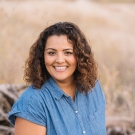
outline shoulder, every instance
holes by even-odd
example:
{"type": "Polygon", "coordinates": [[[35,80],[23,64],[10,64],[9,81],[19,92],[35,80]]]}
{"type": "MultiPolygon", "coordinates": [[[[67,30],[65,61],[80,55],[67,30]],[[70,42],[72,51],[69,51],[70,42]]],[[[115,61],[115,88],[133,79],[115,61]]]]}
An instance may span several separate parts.
{"type": "Polygon", "coordinates": [[[101,85],[99,80],[96,80],[95,85],[92,89],[92,92],[95,92],[102,95],[103,92],[102,89],[101,85]]]}
{"type": "Polygon", "coordinates": [[[25,104],[27,104],[33,100],[35,100],[39,102],[43,102],[44,99],[49,96],[50,92],[48,91],[52,88],[49,86],[51,86],[48,82],[48,81],[44,83],[40,89],[37,88],[32,85],[27,88],[21,95],[17,101],[18,102],[23,101],[27,103],[25,104]]]}
{"type": "Polygon", "coordinates": [[[39,89],[34,88],[32,85],[30,86],[24,91],[20,97],[14,104],[11,110],[8,115],[8,117],[12,125],[16,124],[15,123],[15,120],[16,116],[20,117],[40,125],[44,126],[46,125],[45,121],[46,123],[46,116],[45,107],[44,103],[45,105],[43,98],[43,91],[46,91],[45,88],[41,87],[43,88],[39,89]]]}
{"type": "Polygon", "coordinates": [[[96,80],[95,85],[95,87],[91,89],[93,90],[91,91],[95,91],[99,94],[102,94],[103,93],[101,85],[99,80],[96,80]]]}
{"type": "Polygon", "coordinates": [[[105,108],[106,104],[106,101],[105,96],[103,91],[99,80],[96,80],[95,86],[96,87],[92,88],[92,92],[90,93],[93,95],[94,99],[96,99],[100,105],[100,106],[104,106],[105,108]]]}
{"type": "Polygon", "coordinates": [[[18,102],[22,100],[28,103],[29,102],[33,99],[38,99],[38,101],[41,101],[40,98],[42,92],[40,92],[46,90],[42,88],[40,89],[35,88],[32,84],[31,86],[28,87],[21,95],[17,101],[18,101],[18,102]]]}

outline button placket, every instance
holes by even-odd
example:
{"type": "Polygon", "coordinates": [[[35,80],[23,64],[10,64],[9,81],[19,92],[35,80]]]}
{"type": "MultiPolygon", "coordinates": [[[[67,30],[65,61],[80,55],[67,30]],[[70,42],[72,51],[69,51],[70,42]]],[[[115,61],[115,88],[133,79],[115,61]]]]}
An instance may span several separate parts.
{"type": "Polygon", "coordinates": [[[86,134],[86,131],[84,129],[83,134],[86,134]]]}
{"type": "Polygon", "coordinates": [[[79,114],[77,106],[75,102],[73,102],[73,101],[70,97],[68,98],[67,99],[68,103],[69,102],[75,113],[79,123],[82,129],[82,134],[86,134],[86,132],[82,123],[82,120],[80,114],[79,114]]]}
{"type": "Polygon", "coordinates": [[[75,110],[75,113],[78,113],[78,110],[75,110]]]}
{"type": "Polygon", "coordinates": [[[85,134],[86,134],[86,132],[83,125],[81,121],[82,121],[81,118],[81,117],[78,111],[77,107],[75,103],[72,104],[77,118],[82,128],[82,133],[85,134]]]}

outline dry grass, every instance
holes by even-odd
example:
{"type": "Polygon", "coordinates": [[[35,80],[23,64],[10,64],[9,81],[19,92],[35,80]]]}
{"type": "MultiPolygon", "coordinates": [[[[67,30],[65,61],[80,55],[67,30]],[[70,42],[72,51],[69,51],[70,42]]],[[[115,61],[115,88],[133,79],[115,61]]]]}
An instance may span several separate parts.
{"type": "Polygon", "coordinates": [[[100,2],[104,3],[102,2],[107,3],[117,3],[115,2],[119,3],[123,3],[123,2],[127,3],[131,2],[129,3],[134,2],[135,2],[135,0],[92,0],[91,1],[96,2],[100,2]]]}
{"type": "Polygon", "coordinates": [[[26,58],[27,58],[29,48],[32,44],[37,38],[40,32],[47,26],[59,21],[70,21],[75,23],[79,25],[89,39],[99,66],[100,79],[107,99],[107,115],[120,115],[134,117],[135,111],[134,107],[135,101],[135,90],[134,92],[135,84],[134,82],[135,78],[135,67],[134,69],[135,61],[135,4],[119,4],[115,3],[111,4],[86,2],[66,1],[67,2],[59,1],[0,1],[0,55],[1,53],[0,62],[0,83],[23,83],[23,71],[22,67],[26,58]]]}

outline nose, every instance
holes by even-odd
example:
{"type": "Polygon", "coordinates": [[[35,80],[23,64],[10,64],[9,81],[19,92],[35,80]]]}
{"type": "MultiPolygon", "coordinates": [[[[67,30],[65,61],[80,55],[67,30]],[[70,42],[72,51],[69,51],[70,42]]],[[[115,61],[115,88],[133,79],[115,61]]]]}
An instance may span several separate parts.
{"type": "Polygon", "coordinates": [[[61,63],[65,62],[65,56],[64,58],[63,54],[57,54],[56,61],[57,63],[61,63]]]}

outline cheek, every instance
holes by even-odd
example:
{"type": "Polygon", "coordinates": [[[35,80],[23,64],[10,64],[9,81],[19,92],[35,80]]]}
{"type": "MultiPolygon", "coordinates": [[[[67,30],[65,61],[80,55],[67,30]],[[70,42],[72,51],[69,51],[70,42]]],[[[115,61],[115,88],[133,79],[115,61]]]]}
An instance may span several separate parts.
{"type": "Polygon", "coordinates": [[[73,58],[71,62],[75,69],[77,66],[77,59],[75,58],[73,58]]]}
{"type": "Polygon", "coordinates": [[[51,69],[55,61],[56,60],[52,57],[47,56],[47,57],[44,58],[44,62],[46,67],[48,70],[51,69]]]}
{"type": "Polygon", "coordinates": [[[74,62],[76,66],[77,64],[77,59],[74,55],[74,62]]]}
{"type": "Polygon", "coordinates": [[[47,55],[44,56],[44,61],[45,65],[48,65],[52,63],[52,59],[47,55]]]}
{"type": "Polygon", "coordinates": [[[46,65],[47,61],[47,57],[48,56],[44,55],[44,62],[46,65]]]}
{"type": "Polygon", "coordinates": [[[48,58],[46,57],[44,57],[44,63],[47,64],[48,62],[48,58]]]}

